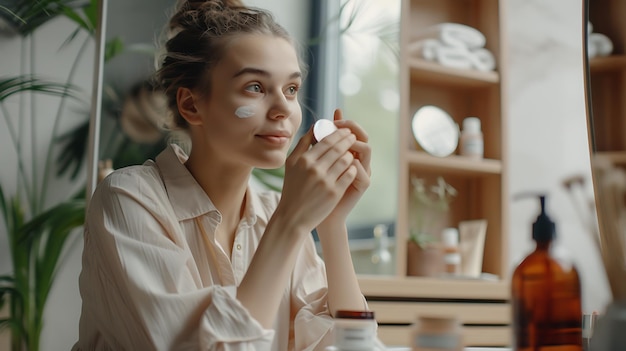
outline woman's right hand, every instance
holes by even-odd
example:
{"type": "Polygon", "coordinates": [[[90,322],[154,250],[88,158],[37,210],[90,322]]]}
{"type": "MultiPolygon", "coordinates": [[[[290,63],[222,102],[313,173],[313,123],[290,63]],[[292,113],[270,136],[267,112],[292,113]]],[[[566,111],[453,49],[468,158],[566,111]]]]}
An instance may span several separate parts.
{"type": "Polygon", "coordinates": [[[287,221],[308,232],[312,231],[316,226],[330,214],[356,177],[357,169],[353,164],[354,156],[349,150],[356,141],[356,137],[348,128],[341,128],[326,137],[311,147],[314,139],[312,128],[302,137],[286,161],[285,174],[281,199],[275,214],[283,216],[287,221]]]}

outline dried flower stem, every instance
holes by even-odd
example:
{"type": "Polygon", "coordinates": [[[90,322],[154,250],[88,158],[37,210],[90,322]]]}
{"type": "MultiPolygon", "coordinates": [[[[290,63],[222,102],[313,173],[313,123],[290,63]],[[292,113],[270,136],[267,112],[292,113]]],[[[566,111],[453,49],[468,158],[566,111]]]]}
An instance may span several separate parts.
{"type": "MultiPolygon", "coordinates": [[[[626,299],[626,205],[624,201],[626,194],[626,174],[623,169],[617,168],[603,160],[595,159],[594,163],[596,202],[597,226],[593,219],[593,207],[589,208],[591,215],[584,215],[583,206],[576,199],[574,192],[576,187],[582,193],[584,182],[584,178],[577,176],[566,179],[563,184],[566,188],[584,226],[592,237],[599,251],[614,300],[621,300],[626,299]]],[[[583,201],[583,203],[590,203],[590,201],[583,201]]]]}

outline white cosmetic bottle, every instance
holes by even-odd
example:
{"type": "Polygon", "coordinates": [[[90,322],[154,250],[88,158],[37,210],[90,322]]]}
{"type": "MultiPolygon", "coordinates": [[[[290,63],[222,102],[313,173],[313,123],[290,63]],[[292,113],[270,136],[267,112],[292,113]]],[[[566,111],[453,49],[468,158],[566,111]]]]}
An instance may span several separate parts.
{"type": "Polygon", "coordinates": [[[463,126],[460,138],[460,155],[476,159],[482,159],[484,156],[484,147],[483,134],[481,130],[481,121],[476,117],[468,117],[463,120],[463,126]]]}

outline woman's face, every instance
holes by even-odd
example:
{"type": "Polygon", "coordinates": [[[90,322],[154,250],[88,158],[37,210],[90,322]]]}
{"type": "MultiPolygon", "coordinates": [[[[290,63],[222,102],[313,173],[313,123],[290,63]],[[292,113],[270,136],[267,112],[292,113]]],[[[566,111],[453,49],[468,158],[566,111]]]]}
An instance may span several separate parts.
{"type": "MultiPolygon", "coordinates": [[[[284,39],[270,35],[252,34],[245,34],[237,37],[227,44],[223,58],[214,66],[211,76],[211,90],[209,96],[205,96],[196,106],[201,114],[201,144],[206,147],[209,155],[231,162],[244,164],[251,167],[268,168],[279,168],[285,161],[288,150],[303,118],[297,96],[302,80],[297,53],[293,46],[284,39]]],[[[199,147],[194,140],[193,148],[199,147]]]]}

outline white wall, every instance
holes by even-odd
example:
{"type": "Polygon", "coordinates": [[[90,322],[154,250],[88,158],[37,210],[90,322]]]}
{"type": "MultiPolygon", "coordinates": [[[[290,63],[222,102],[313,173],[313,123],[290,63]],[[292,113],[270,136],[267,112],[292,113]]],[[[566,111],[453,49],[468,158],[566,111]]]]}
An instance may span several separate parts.
{"type": "MultiPolygon", "coordinates": [[[[597,255],[581,226],[572,205],[560,185],[563,178],[580,173],[590,178],[587,145],[580,140],[587,140],[582,85],[580,34],[580,6],[569,0],[508,0],[505,34],[508,40],[509,57],[507,90],[509,101],[509,125],[510,193],[514,194],[524,191],[549,191],[548,210],[557,223],[560,241],[574,256],[582,275],[585,310],[601,309],[609,298],[605,279],[601,272],[597,255]]],[[[78,242],[68,256],[50,297],[42,340],[45,350],[68,350],[77,338],[80,303],[77,282],[82,244],[78,242]]],[[[59,39],[71,31],[72,25],[62,21],[55,21],[36,34],[37,60],[37,71],[65,76],[74,46],[58,52],[59,39]]],[[[529,200],[511,203],[510,247],[511,269],[531,249],[530,226],[538,210],[537,204],[529,200]]],[[[308,29],[306,15],[309,11],[305,1],[256,0],[246,2],[273,10],[281,22],[298,38],[304,38],[308,29]]],[[[0,38],[0,51],[2,55],[0,75],[18,74],[20,59],[20,44],[18,39],[0,38]]],[[[13,164],[13,150],[7,144],[7,132],[0,127],[0,162],[4,165],[13,164]]],[[[79,79],[87,94],[90,90],[92,56],[87,56],[81,63],[79,79]]],[[[0,274],[10,270],[5,234],[0,233],[0,274]]],[[[1,183],[15,182],[15,168],[9,166],[0,168],[1,183]]],[[[42,133],[50,128],[42,122],[40,129],[42,133]]],[[[57,187],[62,192],[72,187],[57,187]]],[[[39,146],[45,145],[47,141],[41,140],[39,146]]]]}

